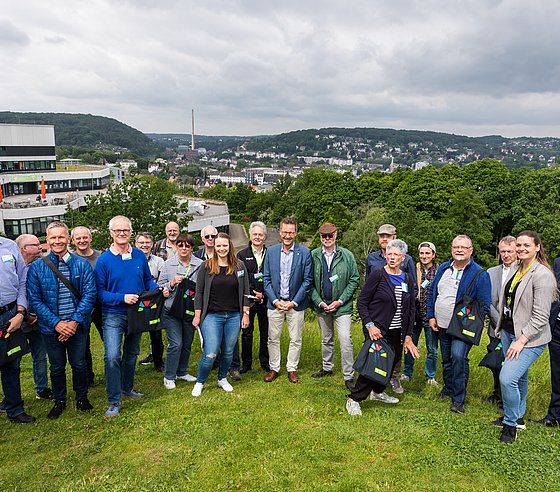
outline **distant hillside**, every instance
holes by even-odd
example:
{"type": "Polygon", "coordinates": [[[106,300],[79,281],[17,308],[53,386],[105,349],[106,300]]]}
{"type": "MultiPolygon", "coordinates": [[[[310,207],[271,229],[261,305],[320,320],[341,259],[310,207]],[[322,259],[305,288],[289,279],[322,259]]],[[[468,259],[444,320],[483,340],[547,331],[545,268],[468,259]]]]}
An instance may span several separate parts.
{"type": "Polygon", "coordinates": [[[0,112],[0,123],[21,124],[54,124],[56,144],[60,146],[96,146],[101,144],[124,147],[141,156],[155,155],[162,147],[141,132],[115,119],[87,114],[49,113],[34,113],[0,112]]]}

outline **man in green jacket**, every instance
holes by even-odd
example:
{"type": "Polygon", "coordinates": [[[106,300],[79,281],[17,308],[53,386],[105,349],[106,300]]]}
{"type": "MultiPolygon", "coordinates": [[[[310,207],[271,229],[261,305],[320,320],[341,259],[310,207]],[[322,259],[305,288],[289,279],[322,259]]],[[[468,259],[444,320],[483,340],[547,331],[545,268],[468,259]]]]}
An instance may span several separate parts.
{"type": "Polygon", "coordinates": [[[318,323],[322,333],[322,369],[312,375],[315,379],[333,375],[334,359],[334,327],[337,329],[341,352],[341,363],[346,387],[351,390],[354,384],[354,374],[353,367],[354,355],[351,334],[351,328],[353,305],[353,296],[359,284],[359,274],[355,258],[349,250],[336,245],[337,230],[335,225],[331,223],[325,223],[319,229],[322,245],[312,251],[313,269],[313,284],[310,294],[312,305],[317,314],[318,323]]]}

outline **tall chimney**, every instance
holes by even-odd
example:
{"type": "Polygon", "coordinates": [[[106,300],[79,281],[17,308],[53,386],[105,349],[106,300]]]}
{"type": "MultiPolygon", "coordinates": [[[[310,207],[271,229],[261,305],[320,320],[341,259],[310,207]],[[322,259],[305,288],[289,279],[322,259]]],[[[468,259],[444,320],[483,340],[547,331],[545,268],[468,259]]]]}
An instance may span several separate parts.
{"type": "Polygon", "coordinates": [[[191,150],[195,151],[195,124],[194,113],[194,109],[192,109],[192,127],[191,146],[191,150]]]}

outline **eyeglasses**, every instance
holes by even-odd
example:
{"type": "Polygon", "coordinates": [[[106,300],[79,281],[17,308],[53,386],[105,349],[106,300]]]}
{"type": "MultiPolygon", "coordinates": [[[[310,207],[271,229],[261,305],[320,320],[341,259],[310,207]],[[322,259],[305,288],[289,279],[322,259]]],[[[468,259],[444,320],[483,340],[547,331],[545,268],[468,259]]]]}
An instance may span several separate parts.
{"type": "Polygon", "coordinates": [[[206,239],[214,239],[218,236],[215,234],[211,234],[213,235],[207,235],[203,236],[205,240],[206,239]]]}
{"type": "Polygon", "coordinates": [[[328,234],[321,234],[321,238],[324,239],[332,239],[334,238],[334,234],[330,233],[326,233],[328,234]]]}
{"type": "Polygon", "coordinates": [[[112,229],[111,232],[112,232],[116,235],[127,235],[131,233],[131,230],[129,229],[112,229]]]}
{"type": "Polygon", "coordinates": [[[189,249],[193,247],[190,244],[186,243],[180,243],[182,244],[177,244],[177,248],[184,248],[189,249]]]}
{"type": "Polygon", "coordinates": [[[297,234],[294,232],[280,232],[280,235],[283,236],[294,236],[297,234]]]}
{"type": "Polygon", "coordinates": [[[39,243],[28,243],[30,244],[25,244],[24,247],[32,247],[41,248],[41,244],[39,243]]]}
{"type": "Polygon", "coordinates": [[[465,246],[460,245],[456,246],[452,246],[452,249],[455,250],[468,250],[472,248],[472,246],[465,246]]]}

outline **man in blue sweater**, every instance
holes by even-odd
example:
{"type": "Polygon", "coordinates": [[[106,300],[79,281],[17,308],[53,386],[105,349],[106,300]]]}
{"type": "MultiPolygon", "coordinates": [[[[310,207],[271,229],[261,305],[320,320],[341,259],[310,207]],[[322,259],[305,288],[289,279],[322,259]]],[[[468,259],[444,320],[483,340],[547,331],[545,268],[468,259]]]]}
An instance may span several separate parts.
{"type": "MultiPolygon", "coordinates": [[[[105,352],[104,356],[106,385],[109,407],[105,414],[106,417],[113,417],[119,414],[122,395],[133,398],[140,398],[144,395],[133,388],[136,361],[139,351],[141,333],[127,335],[127,305],[138,303],[139,293],[159,288],[157,284],[153,281],[145,254],[140,250],[130,245],[132,226],[130,219],[123,216],[116,216],[109,221],[109,228],[113,243],[98,259],[94,270],[98,293],[98,298],[102,306],[103,320],[103,337],[105,352]],[[123,353],[120,346],[124,335],[123,353]]],[[[164,295],[169,295],[165,288],[164,295]]]]}
{"type": "MultiPolygon", "coordinates": [[[[476,273],[483,268],[472,259],[473,248],[471,239],[464,235],[459,235],[452,241],[452,260],[445,262],[439,267],[431,285],[428,301],[427,316],[431,329],[439,333],[442,360],[444,387],[438,397],[452,399],[451,411],[462,414],[465,412],[464,405],[469,374],[469,363],[468,354],[473,345],[447,335],[447,329],[450,323],[456,303],[465,294],[476,273]]],[[[489,314],[491,302],[491,284],[489,274],[483,270],[477,277],[472,289],[471,296],[484,305],[484,315],[489,314]]]]}

